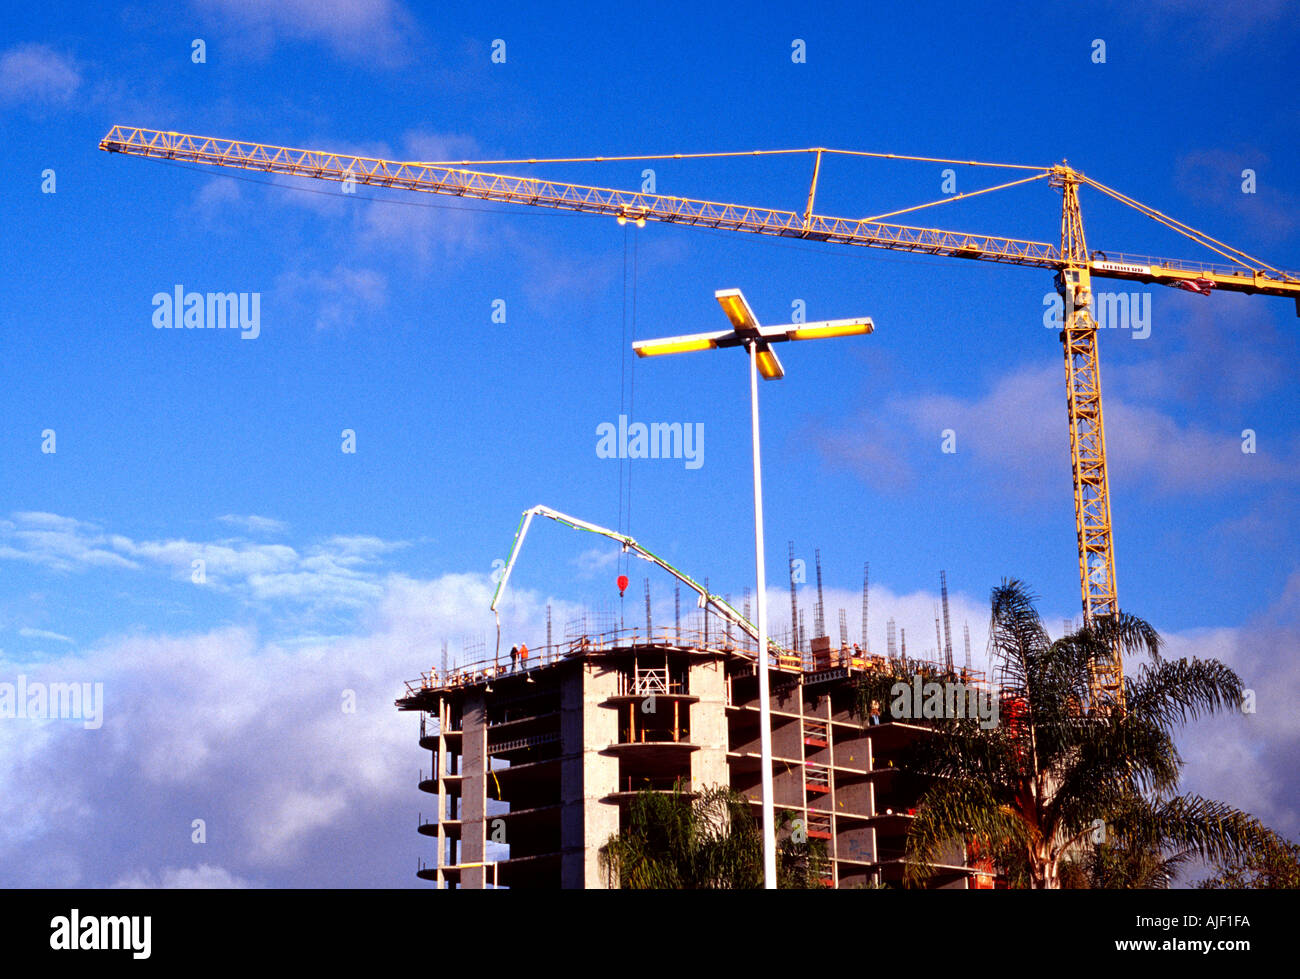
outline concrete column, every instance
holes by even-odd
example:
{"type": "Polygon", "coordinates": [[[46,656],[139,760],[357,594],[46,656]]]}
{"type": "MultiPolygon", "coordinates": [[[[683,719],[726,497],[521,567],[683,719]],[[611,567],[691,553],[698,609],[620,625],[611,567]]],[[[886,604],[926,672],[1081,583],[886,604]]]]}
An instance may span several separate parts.
{"type": "MultiPolygon", "coordinates": [[[[486,772],[487,733],[486,714],[483,695],[476,690],[466,694],[463,711],[463,782],[461,863],[482,863],[485,857],[486,831],[486,785],[488,776],[486,772]]],[[[482,866],[461,871],[462,886],[471,889],[484,888],[484,872],[482,866]]]]}
{"type": "Polygon", "coordinates": [[[608,751],[608,746],[618,741],[618,717],[616,708],[601,705],[617,694],[618,670],[616,664],[597,659],[586,664],[582,674],[582,704],[583,724],[588,734],[582,755],[582,806],[585,841],[582,865],[583,887],[602,888],[607,886],[607,880],[599,865],[599,849],[608,839],[619,832],[619,804],[615,801],[601,801],[620,788],[618,784],[619,763],[616,755],[608,751]]]}
{"type": "Polygon", "coordinates": [[[688,687],[690,694],[699,698],[699,702],[690,706],[690,739],[699,749],[691,753],[691,774],[692,788],[697,791],[716,785],[727,786],[731,780],[727,761],[728,739],[728,725],[726,709],[725,665],[720,659],[693,662],[689,672],[688,687]]]}
{"type": "Polygon", "coordinates": [[[562,848],[561,883],[564,888],[602,888],[608,885],[599,865],[599,848],[619,830],[619,808],[617,802],[601,800],[618,790],[618,759],[607,747],[617,741],[618,708],[601,705],[617,693],[617,666],[598,659],[590,659],[571,671],[561,686],[561,732],[563,757],[561,763],[561,842],[562,848]]]}
{"type": "Polygon", "coordinates": [[[580,890],[584,885],[583,757],[584,743],[582,686],[586,664],[575,664],[566,674],[561,683],[561,717],[560,721],[561,743],[561,887],[580,890]]]}

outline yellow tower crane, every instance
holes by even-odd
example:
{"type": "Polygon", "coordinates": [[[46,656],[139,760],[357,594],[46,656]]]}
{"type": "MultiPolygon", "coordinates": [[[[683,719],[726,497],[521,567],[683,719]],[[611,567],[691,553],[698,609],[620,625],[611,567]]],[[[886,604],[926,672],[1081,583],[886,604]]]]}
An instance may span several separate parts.
{"type": "MultiPolygon", "coordinates": [[[[405,162],[115,125],[98,144],[101,150],[130,155],[604,215],[639,224],[651,221],[1052,269],[1063,304],[1063,342],[1083,617],[1091,625],[1118,614],[1096,323],[1092,313],[1091,278],[1098,277],[1178,287],[1207,295],[1214,289],[1294,298],[1300,316],[1300,273],[1285,272],[1194,229],[1087,176],[1065,163],[1045,167],[830,149],[825,147],[790,150],[571,158],[405,162]],[[782,155],[813,154],[813,174],[804,212],[705,201],[487,172],[469,167],[782,155]],[[824,154],[1017,170],[1030,174],[1007,182],[862,219],[824,216],[813,209],[824,154]],[[1041,180],[1062,191],[1060,246],[1050,243],[889,223],[883,219],[1041,180]],[[1088,252],[1079,201],[1079,187],[1084,184],[1168,227],[1227,260],[1227,264],[1088,252]]],[[[1117,644],[1108,662],[1095,663],[1092,676],[1092,707],[1123,710],[1123,671],[1117,644]]]]}

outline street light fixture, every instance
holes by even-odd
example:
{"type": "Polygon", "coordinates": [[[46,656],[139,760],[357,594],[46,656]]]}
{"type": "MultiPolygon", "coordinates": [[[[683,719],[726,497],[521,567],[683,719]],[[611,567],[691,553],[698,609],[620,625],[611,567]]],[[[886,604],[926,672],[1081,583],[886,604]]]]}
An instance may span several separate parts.
{"type": "Polygon", "coordinates": [[[641,357],[738,346],[746,347],[750,356],[750,367],[757,592],[758,664],[759,681],[762,820],[764,844],[764,886],[770,890],[776,887],[775,830],[774,826],[766,589],[757,381],[760,374],[766,381],[784,378],[784,370],[771,345],[777,342],[869,334],[875,329],[871,318],[845,319],[762,327],[739,288],[715,291],[715,296],[734,329],[729,330],[633,342],[633,350],[641,357]]]}

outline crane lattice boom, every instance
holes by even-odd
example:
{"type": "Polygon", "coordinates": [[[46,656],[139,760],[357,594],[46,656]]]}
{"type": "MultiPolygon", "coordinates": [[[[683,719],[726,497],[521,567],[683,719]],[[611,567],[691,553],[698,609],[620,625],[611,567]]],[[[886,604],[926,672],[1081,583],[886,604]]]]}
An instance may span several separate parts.
{"type": "MultiPolygon", "coordinates": [[[[1069,265],[1060,248],[1050,243],[849,218],[612,189],[513,175],[494,174],[434,163],[396,161],[115,125],[99,143],[102,151],[228,167],[508,203],[522,204],[670,223],[1056,269],[1069,265]]],[[[1217,288],[1300,298],[1300,278],[1271,269],[1116,254],[1094,259],[1089,266],[1097,276],[1169,284],[1207,279],[1217,288]]],[[[1039,177],[1049,177],[1062,168],[1044,168],[1039,177]]]]}

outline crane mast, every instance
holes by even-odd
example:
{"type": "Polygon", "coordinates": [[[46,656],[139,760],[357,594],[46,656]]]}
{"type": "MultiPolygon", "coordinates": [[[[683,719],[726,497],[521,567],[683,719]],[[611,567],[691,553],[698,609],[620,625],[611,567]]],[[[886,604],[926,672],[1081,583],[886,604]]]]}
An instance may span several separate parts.
{"type": "MultiPolygon", "coordinates": [[[[1119,613],[1118,602],[1097,338],[1097,322],[1093,319],[1089,260],[1078,195],[1078,176],[1064,165],[1052,174],[1051,183],[1062,190],[1061,249],[1064,263],[1055,280],[1063,305],[1063,327],[1060,336],[1064,352],[1071,458],[1074,481],[1076,528],[1084,622],[1090,625],[1119,613]]],[[[1091,675],[1094,707],[1124,709],[1122,660],[1119,649],[1112,647],[1108,662],[1093,661],[1091,675]]]]}

